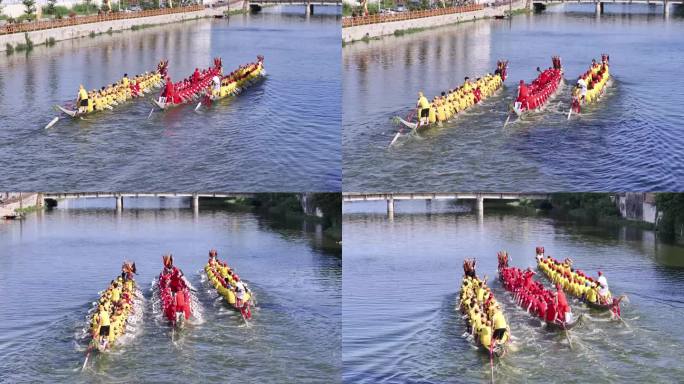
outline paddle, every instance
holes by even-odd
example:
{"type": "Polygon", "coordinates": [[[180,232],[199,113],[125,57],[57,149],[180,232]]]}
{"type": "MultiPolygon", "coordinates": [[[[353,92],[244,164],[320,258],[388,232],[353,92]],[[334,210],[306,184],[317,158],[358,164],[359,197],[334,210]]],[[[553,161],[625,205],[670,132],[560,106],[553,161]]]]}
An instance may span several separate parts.
{"type": "Polygon", "coordinates": [[[153,107],[148,115],[147,119],[149,120],[149,119],[154,111],[154,109],[153,107]]]}
{"type": "Polygon", "coordinates": [[[506,119],[504,124],[503,127],[504,128],[505,128],[509,121],[511,116],[511,111],[509,111],[508,114],[507,119],[506,119]]]}
{"type": "Polygon", "coordinates": [[[493,324],[491,328],[492,336],[490,342],[489,352],[490,358],[490,365],[491,379],[491,383],[493,384],[494,382],[494,372],[493,353],[493,347],[494,343],[493,332],[493,324]]]}
{"type": "MultiPolygon", "coordinates": [[[[565,334],[569,344],[571,350],[573,350],[572,344],[570,336],[570,333],[566,326],[566,322],[564,320],[562,323],[565,334]]],[[[580,316],[577,321],[580,321],[581,315],[580,316]]]]}
{"type": "Polygon", "coordinates": [[[388,147],[391,147],[398,139],[402,133],[402,128],[400,128],[399,132],[397,132],[393,139],[390,143],[388,147]]]}
{"type": "Polygon", "coordinates": [[[88,361],[90,355],[92,351],[92,347],[90,344],[87,350],[86,357],[82,367],[82,371],[84,370],[88,361]]]}
{"type": "Polygon", "coordinates": [[[50,128],[59,121],[59,117],[57,116],[56,116],[46,125],[44,129],[46,129],[46,130],[50,128]]]}

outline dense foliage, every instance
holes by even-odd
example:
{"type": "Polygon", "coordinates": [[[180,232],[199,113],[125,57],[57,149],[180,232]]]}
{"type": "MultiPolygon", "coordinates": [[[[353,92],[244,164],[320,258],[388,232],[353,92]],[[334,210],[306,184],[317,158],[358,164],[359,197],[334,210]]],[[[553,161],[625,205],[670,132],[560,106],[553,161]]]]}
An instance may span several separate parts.
{"type": "Polygon", "coordinates": [[[681,236],[684,231],[684,193],[658,193],[656,196],[656,204],[662,215],[658,223],[658,229],[662,236],[673,237],[678,234],[681,236]]]}
{"type": "Polygon", "coordinates": [[[603,217],[619,217],[619,209],[615,203],[613,194],[605,193],[555,193],[550,196],[550,201],[553,208],[561,210],[573,215],[583,216],[590,219],[597,220],[603,217]]]}

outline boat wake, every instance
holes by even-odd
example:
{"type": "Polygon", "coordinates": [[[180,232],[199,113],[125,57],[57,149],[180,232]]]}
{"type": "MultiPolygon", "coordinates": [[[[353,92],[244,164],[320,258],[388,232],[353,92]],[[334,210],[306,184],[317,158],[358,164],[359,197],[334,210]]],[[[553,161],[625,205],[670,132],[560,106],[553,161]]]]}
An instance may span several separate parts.
{"type": "MultiPolygon", "coordinates": [[[[125,333],[116,339],[115,349],[107,349],[105,352],[111,355],[117,355],[125,353],[120,349],[130,343],[142,332],[144,320],[145,299],[141,290],[136,288],[132,303],[132,310],[126,321],[125,333]]],[[[87,313],[83,322],[74,335],[74,349],[78,352],[83,353],[87,351],[91,340],[90,327],[91,320],[97,309],[98,305],[98,301],[93,301],[90,308],[87,313]]],[[[80,365],[73,371],[79,371],[83,369],[80,365]]],[[[98,295],[103,294],[100,291],[98,295]]]]}
{"type": "MultiPolygon", "coordinates": [[[[204,323],[203,308],[197,296],[197,289],[189,282],[185,276],[182,277],[189,290],[190,301],[192,316],[184,323],[191,324],[194,326],[199,325],[204,323]]],[[[159,324],[164,324],[168,323],[164,315],[158,288],[158,275],[152,280],[150,289],[151,295],[151,303],[152,311],[155,321],[159,324]]]]}

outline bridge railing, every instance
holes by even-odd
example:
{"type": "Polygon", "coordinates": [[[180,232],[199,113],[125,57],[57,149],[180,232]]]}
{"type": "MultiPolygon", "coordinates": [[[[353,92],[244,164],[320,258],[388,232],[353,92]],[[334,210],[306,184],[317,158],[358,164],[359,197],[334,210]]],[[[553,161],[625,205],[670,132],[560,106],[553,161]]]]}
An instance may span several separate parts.
{"type": "Polygon", "coordinates": [[[166,8],[140,11],[136,12],[118,12],[105,15],[99,15],[72,17],[53,20],[37,21],[15,24],[7,24],[0,27],[0,35],[29,32],[34,31],[94,23],[109,21],[128,19],[132,19],[180,13],[200,11],[204,9],[204,5],[195,5],[173,8],[166,8]]]}
{"type": "Polygon", "coordinates": [[[429,10],[413,11],[400,12],[395,14],[378,14],[366,16],[344,17],[342,21],[342,27],[349,27],[372,24],[409,20],[421,18],[446,15],[476,11],[484,9],[484,6],[480,4],[474,4],[472,5],[433,9],[429,10]]]}

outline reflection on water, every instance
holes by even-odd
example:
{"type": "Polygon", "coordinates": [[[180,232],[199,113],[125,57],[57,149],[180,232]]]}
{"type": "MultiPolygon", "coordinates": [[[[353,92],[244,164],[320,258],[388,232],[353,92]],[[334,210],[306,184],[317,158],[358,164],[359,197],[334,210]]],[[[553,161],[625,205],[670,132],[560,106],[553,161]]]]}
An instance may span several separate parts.
{"type": "Polygon", "coordinates": [[[509,21],[486,20],[455,25],[402,36],[346,45],[343,49],[343,101],[345,108],[343,135],[345,190],[391,190],[395,191],[459,189],[464,190],[528,190],[532,184],[534,190],[639,190],[672,189],[684,182],[684,173],[672,165],[680,162],[682,141],[677,134],[679,94],[671,91],[680,87],[681,80],[674,67],[664,63],[682,61],[684,22],[677,16],[664,21],[661,15],[608,13],[597,19],[589,12],[590,6],[566,6],[571,12],[564,12],[566,8],[552,7],[543,14],[516,17],[509,21]],[[603,51],[610,54],[615,83],[600,104],[587,108],[584,115],[568,122],[566,118],[570,87],[566,88],[545,113],[529,117],[525,122],[502,129],[518,80],[533,80],[536,67],[550,65],[550,55],[559,54],[563,59],[566,80],[571,81],[586,70],[592,58],[597,58],[603,51]],[[399,128],[391,122],[394,116],[406,116],[412,108],[420,90],[431,96],[462,83],[465,76],[476,77],[494,70],[497,59],[510,60],[509,77],[502,92],[477,108],[440,128],[432,129],[418,137],[404,138],[389,150],[388,145],[399,128]]]}
{"type": "MultiPolygon", "coordinates": [[[[551,376],[561,382],[675,382],[684,371],[672,352],[684,346],[684,337],[674,332],[673,326],[684,313],[684,270],[661,262],[663,245],[656,241],[652,232],[630,228],[607,229],[575,224],[538,216],[491,210],[480,218],[469,213],[461,213],[449,203],[434,201],[426,215],[425,202],[397,202],[394,220],[387,220],[384,203],[366,203],[361,207],[354,203],[344,205],[345,249],[343,271],[343,360],[345,382],[408,382],[456,383],[489,381],[489,359],[464,338],[465,324],[455,309],[463,259],[476,256],[479,276],[487,276],[497,298],[501,301],[515,337],[510,354],[495,364],[496,382],[548,382],[551,376]],[[536,245],[544,245],[548,253],[558,258],[571,257],[577,266],[588,271],[602,270],[607,276],[613,293],[628,295],[621,312],[627,324],[611,321],[606,314],[590,311],[578,303],[571,304],[576,313],[586,313],[586,320],[571,332],[572,350],[565,335],[548,332],[517,306],[496,279],[496,252],[505,248],[511,255],[513,266],[534,266],[533,251],[536,245]]],[[[684,247],[671,244],[666,251],[669,257],[682,259],[684,247]]]]}

